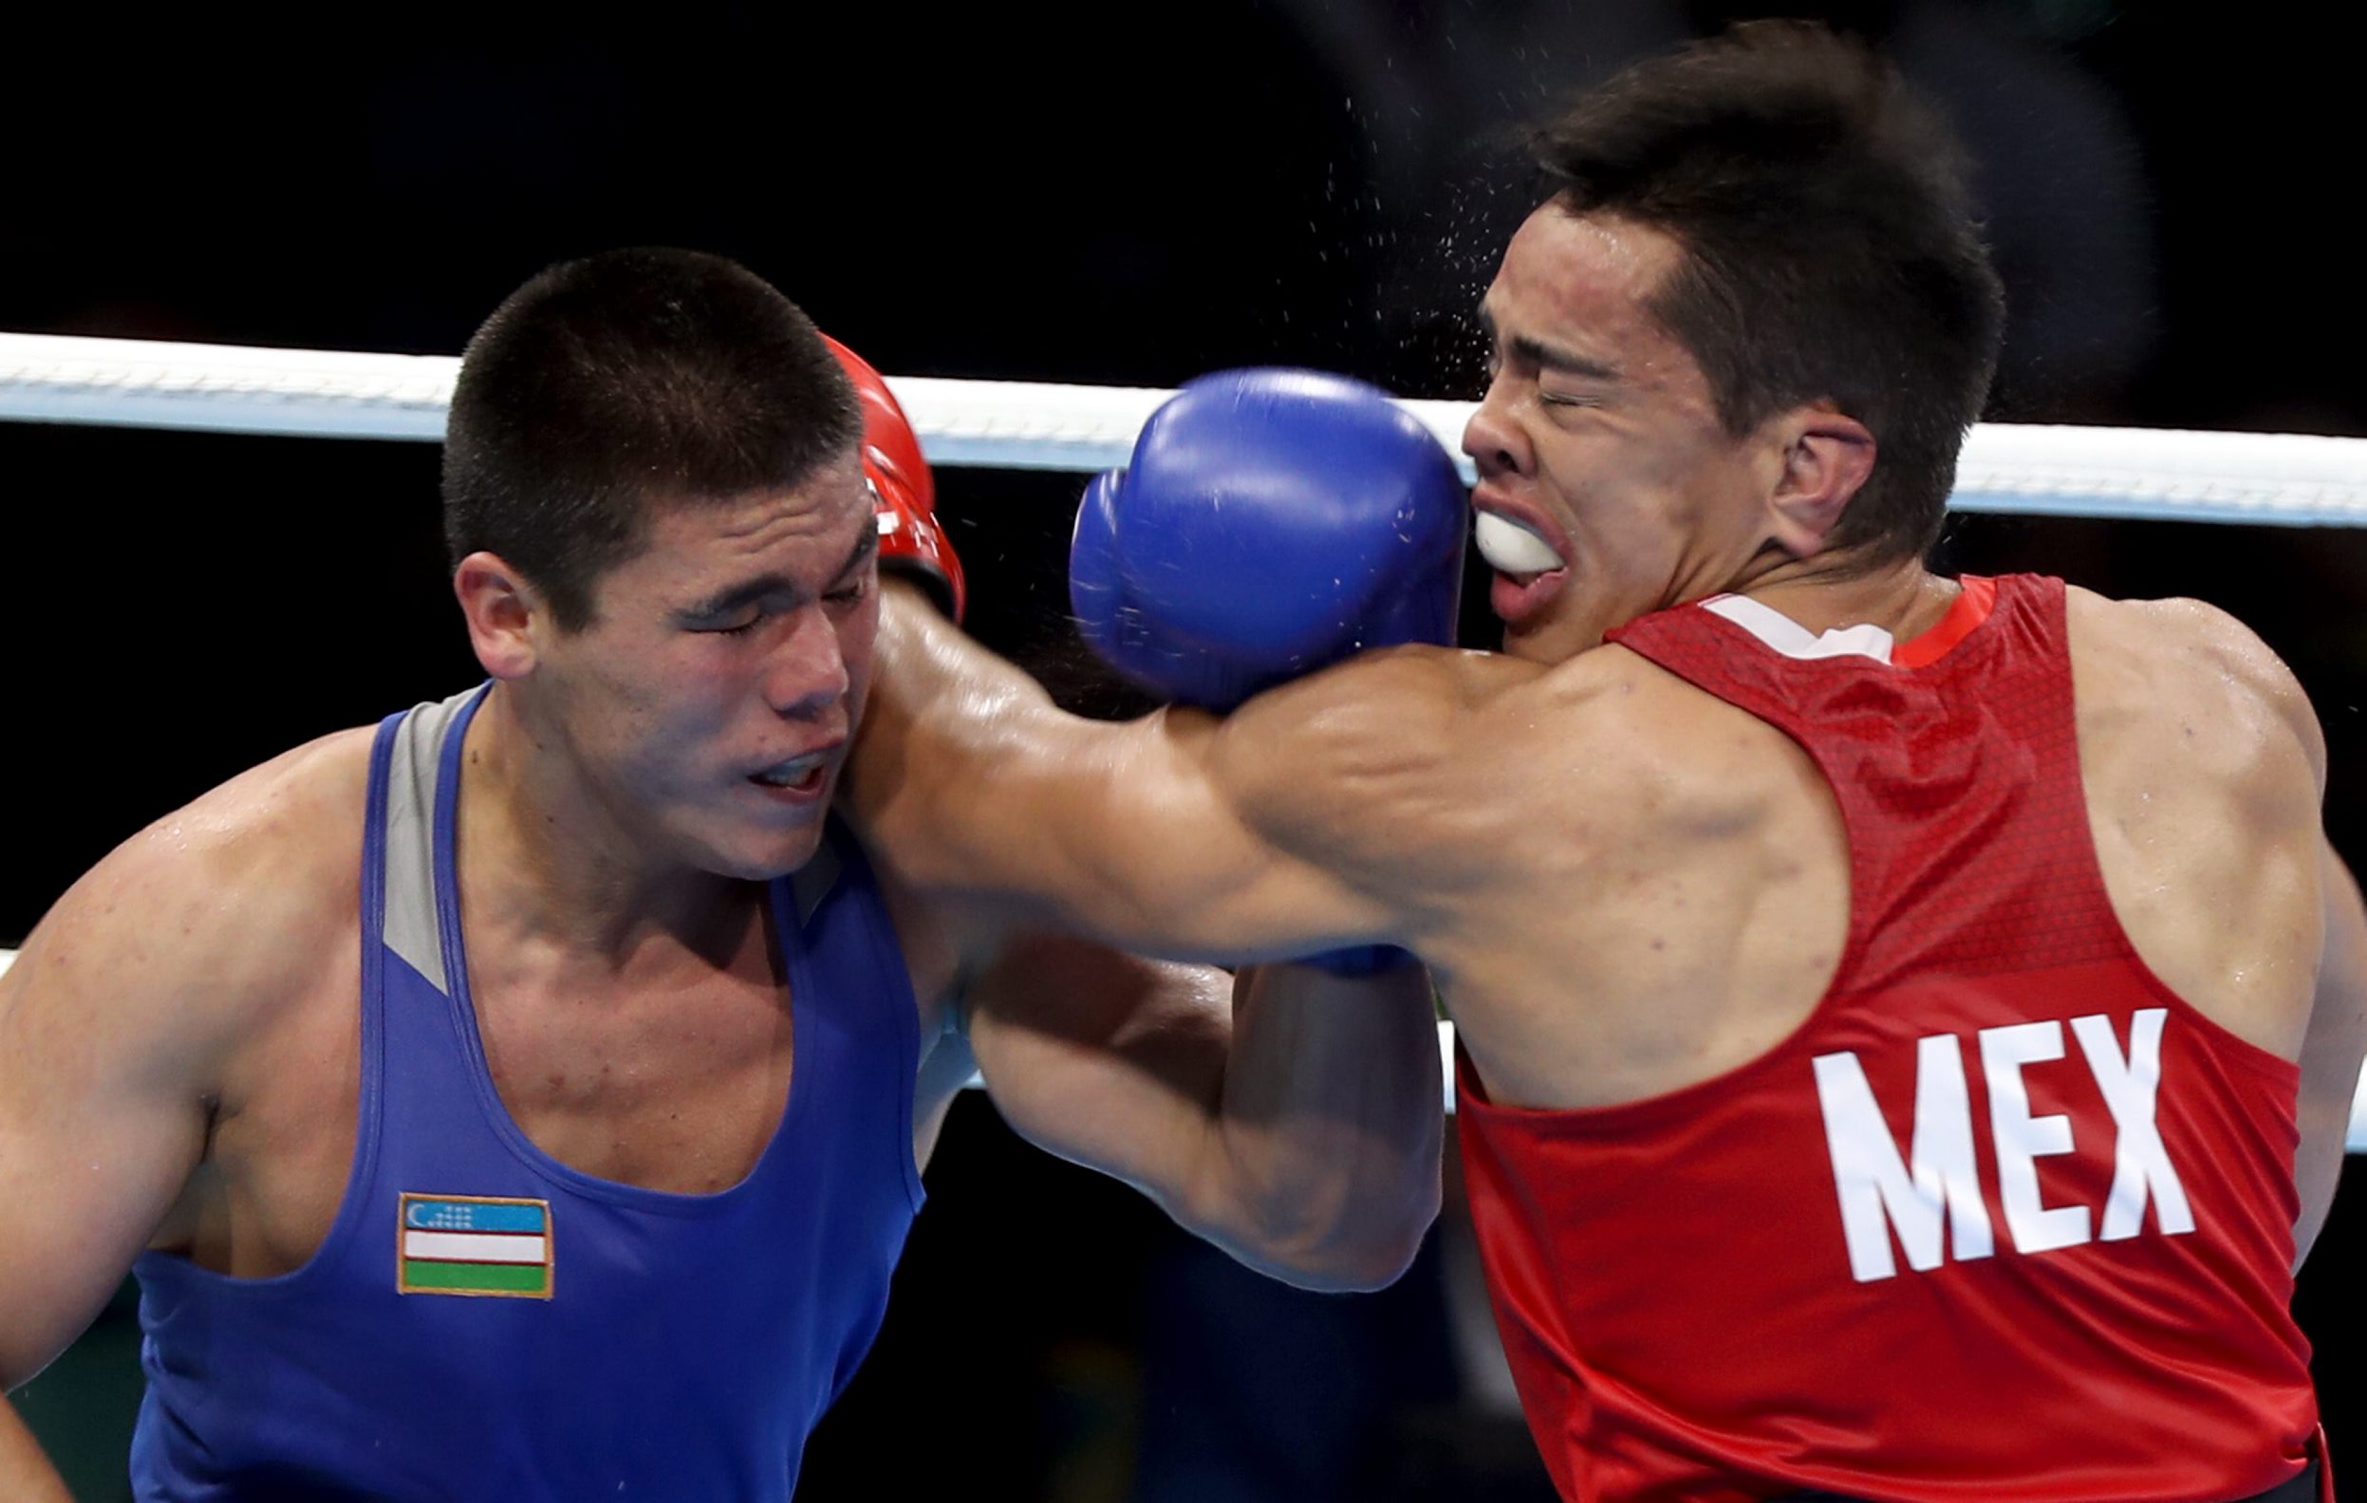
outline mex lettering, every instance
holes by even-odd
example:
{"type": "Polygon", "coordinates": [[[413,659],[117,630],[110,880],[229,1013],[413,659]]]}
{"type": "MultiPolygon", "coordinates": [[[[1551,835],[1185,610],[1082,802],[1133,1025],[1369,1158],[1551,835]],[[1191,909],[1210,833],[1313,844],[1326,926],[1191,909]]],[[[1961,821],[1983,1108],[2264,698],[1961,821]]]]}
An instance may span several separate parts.
{"type": "MultiPolygon", "coordinates": [[[[2073,1017],[2068,1025],[2117,1133],[2114,1176],[2099,1217],[2087,1204],[2046,1205],[2039,1194],[2038,1161],[2074,1149],[2072,1120],[2066,1115],[2033,1115],[2023,1070],[2065,1057],[2064,1023],[2053,1020],[1982,1029],[1973,1041],[1985,1083],[2000,1205],[2012,1250],[2024,1255],[2135,1237],[2151,1216],[2161,1235],[2191,1234],[2195,1225],[2185,1190],[2155,1124],[2166,1008],[2135,1011],[2125,1053],[2107,1015],[2073,1017]]],[[[1993,1256],[1998,1242],[1978,1172],[1963,1040],[1951,1033],[1919,1039],[1912,1132],[1904,1158],[1854,1051],[1815,1056],[1814,1069],[1852,1274],[1860,1283],[1895,1277],[1894,1242],[1914,1271],[1993,1256]]]]}

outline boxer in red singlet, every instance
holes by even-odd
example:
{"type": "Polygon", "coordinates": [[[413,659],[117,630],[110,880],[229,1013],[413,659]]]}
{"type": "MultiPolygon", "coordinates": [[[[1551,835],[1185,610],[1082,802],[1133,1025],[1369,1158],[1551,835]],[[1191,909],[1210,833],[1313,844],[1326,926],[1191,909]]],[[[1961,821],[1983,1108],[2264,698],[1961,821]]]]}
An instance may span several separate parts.
{"type": "MultiPolygon", "coordinates": [[[[1944,131],[1872,57],[1814,30],[1754,28],[1627,72],[1539,135],[1554,193],[1514,235],[1484,302],[1492,382],[1465,436],[1504,655],[1399,647],[1284,685],[1219,718],[1179,709],[1121,728],[1078,723],[918,614],[894,621],[854,788],[868,818],[928,869],[989,869],[1069,923],[1130,946],[1233,958],[1392,942],[1428,960],[1459,1031],[1463,1149],[1492,1295],[1534,1434],[1565,1498],[1717,1503],[1785,1497],[2179,1503],[2302,1496],[2323,1484],[2305,1342],[2287,1311],[2293,1270],[2326,1214],[2367,1028],[2367,920],[2321,822],[2324,740],[2293,676],[2248,629],[2198,602],[2115,602],[2048,578],[1947,579],[1924,564],[1997,354],[2002,305],[1944,131]]],[[[1177,544],[1134,564],[1131,640],[1158,639],[1206,557],[1258,557],[1258,485],[1194,481],[1138,457],[1123,499],[1177,544]]]]}

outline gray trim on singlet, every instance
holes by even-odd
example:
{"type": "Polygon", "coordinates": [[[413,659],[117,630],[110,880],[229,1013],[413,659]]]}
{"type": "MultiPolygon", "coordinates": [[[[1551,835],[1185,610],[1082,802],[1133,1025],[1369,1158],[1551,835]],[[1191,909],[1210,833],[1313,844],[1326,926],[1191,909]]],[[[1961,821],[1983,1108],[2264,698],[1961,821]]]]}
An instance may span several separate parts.
{"type": "MultiPolygon", "coordinates": [[[[438,703],[424,703],[409,711],[396,733],[390,757],[385,832],[385,909],[382,942],[440,992],[449,995],[435,891],[434,824],[443,746],[452,723],[478,689],[470,689],[438,703]]],[[[791,882],[798,924],[802,930],[842,875],[842,858],[827,838],[808,862],[793,874],[791,882]]]]}
{"type": "Polygon", "coordinates": [[[479,688],[465,691],[439,703],[423,703],[409,712],[395,734],[389,768],[384,848],[385,852],[383,943],[441,992],[450,995],[444,964],[435,892],[434,825],[438,781],[444,737],[455,718],[479,688]]]}

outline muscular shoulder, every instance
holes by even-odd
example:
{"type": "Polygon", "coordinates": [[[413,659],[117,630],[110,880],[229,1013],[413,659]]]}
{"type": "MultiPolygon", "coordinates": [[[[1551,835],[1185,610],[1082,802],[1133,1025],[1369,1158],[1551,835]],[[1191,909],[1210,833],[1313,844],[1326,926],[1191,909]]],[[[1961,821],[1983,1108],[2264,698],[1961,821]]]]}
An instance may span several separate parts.
{"type": "Polygon", "coordinates": [[[128,838],[66,892],[30,937],[9,984],[49,992],[55,1010],[141,1028],[194,1045],[233,1038],[302,988],[331,946],[327,942],[357,912],[370,733],[358,729],[317,740],[238,776],[128,838]]]}
{"type": "Polygon", "coordinates": [[[320,921],[343,921],[357,906],[373,731],[361,727],[317,739],[233,778],[135,837],[145,859],[178,884],[197,881],[215,889],[212,911],[230,913],[281,938],[299,938],[320,921]]]}
{"type": "Polygon", "coordinates": [[[1264,739],[1287,740],[1297,760],[1327,763],[1326,771],[1349,774],[1391,771],[1439,752],[1460,733],[1500,712],[1510,698],[1541,683],[1549,671],[1537,665],[1499,654],[1421,646],[1399,646],[1367,653],[1333,668],[1282,685],[1246,703],[1225,722],[1230,741],[1220,749],[1237,754],[1262,753],[1264,739]]]}
{"type": "Polygon", "coordinates": [[[2146,727],[2211,762],[2229,766],[2305,765],[2313,787],[2322,790],[2325,773],[2324,737],[2307,696],[2289,669],[2253,631],[2223,610],[2196,600],[2119,601],[2074,588],[2067,595],[2070,637],[2083,732],[2135,732],[2146,727]]]}
{"type": "MultiPolygon", "coordinates": [[[[1784,732],[1622,646],[1598,647],[1577,661],[1587,669],[1589,694],[1578,740],[1593,774],[1608,837],[1665,846],[1676,861],[1702,844],[1725,844],[1763,831],[1772,814],[1798,809],[1803,789],[1822,789],[1823,780],[1804,751],[1784,732]]],[[[1822,805],[1821,790],[1810,801],[1822,805]]]]}
{"type": "Polygon", "coordinates": [[[329,897],[323,886],[357,890],[372,733],[358,728],[318,739],[240,774],[143,830],[108,860],[161,886],[158,894],[170,905],[195,898],[213,911],[234,912],[251,923],[310,911],[329,897]]]}
{"type": "Polygon", "coordinates": [[[1377,651],[1265,693],[1234,712],[1214,730],[1211,764],[1242,815],[1279,843],[1316,857],[1363,845],[1362,835],[1383,820],[1393,827],[1385,846],[1430,845],[1469,815],[1468,791],[1483,774],[1483,753],[1509,702],[1536,685],[1543,673],[1534,665],[1491,654],[1409,646],[1377,651]]]}
{"type": "Polygon", "coordinates": [[[1602,648],[1550,667],[1498,654],[1406,646],[1378,652],[1260,697],[1230,719],[1220,734],[1220,760],[1246,811],[1267,831],[1315,858],[1363,852],[1378,864],[1422,859],[1433,882],[1465,866],[1478,873],[1507,868],[1508,859],[1537,842],[1574,855],[1591,842],[1625,843],[1639,821],[1694,818],[1706,812],[1701,795],[1731,787],[1722,777],[1700,773],[1699,758],[1750,732],[1750,726],[1721,723],[1714,702],[1621,648],[1602,648]]]}

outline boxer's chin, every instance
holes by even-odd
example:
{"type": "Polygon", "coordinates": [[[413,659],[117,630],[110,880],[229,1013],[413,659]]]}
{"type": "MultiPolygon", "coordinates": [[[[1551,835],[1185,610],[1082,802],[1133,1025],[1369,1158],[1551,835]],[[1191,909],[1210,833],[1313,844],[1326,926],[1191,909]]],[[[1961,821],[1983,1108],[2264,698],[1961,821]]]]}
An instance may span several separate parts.
{"type": "Polygon", "coordinates": [[[827,788],[821,798],[785,807],[768,790],[751,789],[752,801],[767,804],[754,818],[722,818],[694,833],[689,864],[716,875],[749,882],[768,882],[797,871],[813,859],[821,846],[829,801],[827,788]]]}
{"type": "Polygon", "coordinates": [[[1502,651],[1507,655],[1550,666],[1566,661],[1601,644],[1609,624],[1582,608],[1583,592],[1571,585],[1566,573],[1559,573],[1532,583],[1513,602],[1500,601],[1508,581],[1499,575],[1491,602],[1503,624],[1502,651]],[[1510,612],[1502,608],[1505,602],[1517,607],[1510,612]]]}

